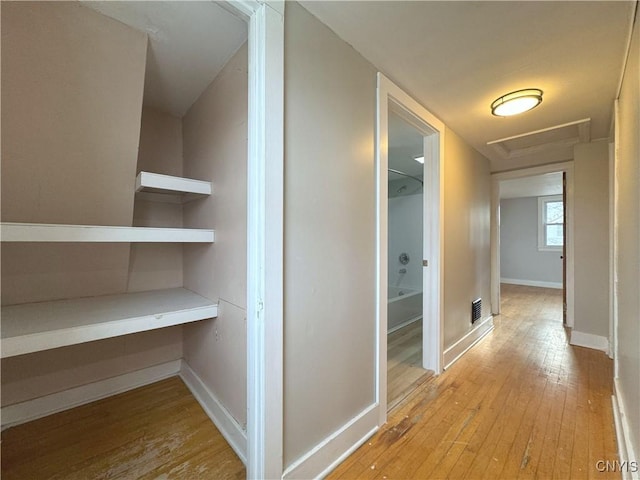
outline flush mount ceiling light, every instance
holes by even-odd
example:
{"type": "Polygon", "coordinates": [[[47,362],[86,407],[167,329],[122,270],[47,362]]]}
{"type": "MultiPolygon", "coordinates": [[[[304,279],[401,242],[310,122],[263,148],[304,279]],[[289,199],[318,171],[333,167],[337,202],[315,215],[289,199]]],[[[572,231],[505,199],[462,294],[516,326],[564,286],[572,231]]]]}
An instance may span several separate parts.
{"type": "Polygon", "coordinates": [[[414,160],[418,162],[419,163],[424,164],[424,156],[416,156],[418,157],[414,157],[414,160]]]}
{"type": "Polygon", "coordinates": [[[510,116],[519,114],[530,110],[539,105],[542,101],[542,90],[532,88],[515,91],[502,96],[495,100],[491,105],[491,111],[494,116],[510,116]]]}

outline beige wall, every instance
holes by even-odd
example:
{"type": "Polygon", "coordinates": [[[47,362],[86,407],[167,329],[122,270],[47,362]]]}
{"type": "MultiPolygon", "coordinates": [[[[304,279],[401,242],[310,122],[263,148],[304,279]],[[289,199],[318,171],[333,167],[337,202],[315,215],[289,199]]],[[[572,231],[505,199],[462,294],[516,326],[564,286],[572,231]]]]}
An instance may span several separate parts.
{"type": "MultiPolygon", "coordinates": [[[[376,89],[376,68],[296,3],[288,3],[285,24],[285,206],[285,468],[352,419],[375,401],[375,205],[374,149],[376,89]]],[[[465,144],[456,134],[447,129],[445,136],[445,286],[445,337],[449,346],[470,330],[470,302],[480,296],[484,301],[483,316],[490,315],[490,240],[489,235],[490,169],[488,160],[465,144]]]]}
{"type": "Polygon", "coordinates": [[[617,392],[619,399],[624,405],[631,430],[630,434],[635,456],[629,451],[630,460],[639,460],[640,450],[640,299],[639,291],[640,279],[640,25],[637,18],[634,30],[631,49],[619,101],[619,105],[616,176],[618,195],[616,222],[618,226],[617,259],[618,285],[618,350],[617,354],[618,376],[617,392]]]}
{"type": "MultiPolygon", "coordinates": [[[[142,103],[146,45],[145,35],[75,3],[53,2],[2,2],[2,221],[123,225],[132,225],[134,188],[142,103]]],[[[2,405],[9,405],[182,357],[181,331],[178,327],[9,358],[2,360],[2,405]]],[[[2,244],[2,302],[7,304],[123,292],[127,289],[129,245],[47,244],[2,244]]]]}
{"type": "Polygon", "coordinates": [[[504,198],[500,202],[500,276],[502,280],[509,279],[542,282],[548,282],[561,288],[563,280],[563,271],[562,249],[554,251],[540,251],[538,247],[539,212],[539,197],[504,198]]]}
{"type": "Polygon", "coordinates": [[[573,160],[573,148],[570,146],[562,148],[546,150],[541,153],[535,153],[530,155],[526,155],[513,158],[504,158],[501,155],[491,160],[491,169],[492,173],[504,172],[545,165],[573,160]]]}
{"type": "Polygon", "coordinates": [[[182,358],[181,327],[173,327],[55,349],[2,359],[1,365],[2,387],[1,403],[3,407],[9,405],[32,399],[138,370],[165,362],[182,358]]]}
{"type": "MultiPolygon", "coordinates": [[[[137,166],[137,172],[144,171],[182,177],[183,166],[182,119],[154,108],[143,107],[137,166]]],[[[127,291],[142,291],[183,286],[183,249],[181,244],[131,243],[127,291]]],[[[137,196],[134,203],[133,225],[144,227],[170,227],[181,228],[183,224],[183,208],[181,204],[147,201],[137,196]]]]}
{"type": "Polygon", "coordinates": [[[246,43],[225,66],[223,70],[190,109],[183,119],[184,173],[186,177],[213,181],[213,193],[211,197],[188,203],[184,207],[184,226],[188,228],[215,228],[217,242],[213,245],[184,245],[184,287],[212,299],[219,299],[219,316],[211,321],[201,322],[184,327],[184,352],[186,361],[241,426],[246,426],[247,391],[246,362],[247,199],[248,65],[248,51],[246,43]]]}
{"type": "Polygon", "coordinates": [[[445,135],[444,195],[444,345],[445,349],[453,344],[472,329],[471,320],[471,301],[482,297],[482,319],[491,315],[490,277],[490,197],[491,185],[489,160],[469,146],[451,130],[447,128],[445,135]]]}
{"type": "Polygon", "coordinates": [[[574,331],[609,337],[609,235],[608,231],[609,219],[609,183],[608,178],[609,146],[607,141],[579,144],[574,147],[574,291],[575,298],[574,331]]]}
{"type": "Polygon", "coordinates": [[[2,221],[45,223],[76,223],[114,225],[130,225],[133,205],[133,191],[131,180],[135,173],[139,135],[146,52],[146,35],[73,2],[6,2],[2,6],[2,221]]]}
{"type": "MultiPolygon", "coordinates": [[[[123,225],[132,225],[133,199],[147,41],[145,35],[73,2],[2,2],[2,220],[18,222],[123,225]]],[[[3,244],[2,280],[3,286],[2,304],[10,304],[126,291],[129,249],[128,245],[32,245],[3,244]]]]}
{"type": "Polygon", "coordinates": [[[144,106],[142,112],[138,158],[137,163],[137,172],[146,171],[168,175],[183,176],[183,144],[182,119],[152,107],[144,106]]]}
{"type": "Polygon", "coordinates": [[[285,468],[375,401],[375,224],[374,137],[376,70],[353,49],[296,3],[288,3],[285,21],[285,195],[284,346],[285,353],[284,378],[284,454],[285,468]]]}

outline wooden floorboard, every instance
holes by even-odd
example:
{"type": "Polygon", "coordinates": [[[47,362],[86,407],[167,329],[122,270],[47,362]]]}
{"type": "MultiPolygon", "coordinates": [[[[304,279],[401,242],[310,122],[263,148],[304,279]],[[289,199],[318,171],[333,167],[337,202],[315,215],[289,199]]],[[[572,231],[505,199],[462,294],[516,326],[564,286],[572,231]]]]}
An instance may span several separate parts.
{"type": "MultiPolygon", "coordinates": [[[[612,361],[602,352],[568,345],[567,332],[561,323],[561,297],[558,290],[503,285],[502,314],[495,318],[495,330],[439,377],[424,377],[425,371],[419,368],[421,333],[419,322],[389,336],[390,398],[405,397],[390,413],[388,424],[329,475],[330,479],[513,479],[517,478],[598,479],[621,478],[616,472],[599,473],[594,464],[599,460],[617,460],[611,403],[612,383],[612,361]]],[[[244,479],[245,468],[178,377],[177,377],[2,431],[2,479],[23,479],[244,479]]]]}
{"type": "Polygon", "coordinates": [[[422,368],[422,321],[418,320],[389,334],[387,341],[387,403],[389,410],[400,402],[410,393],[429,378],[432,373],[422,368]]]}
{"type": "Polygon", "coordinates": [[[183,383],[177,376],[169,379],[8,429],[2,432],[1,474],[3,480],[66,479],[70,480],[107,479],[245,479],[244,466],[183,383]]]}
{"type": "Polygon", "coordinates": [[[331,479],[513,479],[518,478],[557,479],[620,478],[619,472],[600,473],[595,466],[598,460],[618,460],[611,404],[612,384],[612,362],[603,352],[568,345],[568,331],[562,325],[562,296],[559,290],[507,285],[502,285],[502,314],[494,318],[495,330],[441,375],[427,379],[390,412],[387,424],[327,477],[331,479]]]}

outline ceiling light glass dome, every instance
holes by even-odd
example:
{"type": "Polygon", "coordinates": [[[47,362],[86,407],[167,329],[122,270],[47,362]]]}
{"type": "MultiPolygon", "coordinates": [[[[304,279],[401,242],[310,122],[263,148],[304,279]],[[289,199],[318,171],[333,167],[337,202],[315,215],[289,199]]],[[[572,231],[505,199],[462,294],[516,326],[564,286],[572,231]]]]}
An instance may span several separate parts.
{"type": "Polygon", "coordinates": [[[539,105],[542,101],[542,90],[532,88],[515,91],[502,96],[495,100],[491,105],[491,111],[493,115],[500,116],[510,116],[519,114],[530,110],[539,105]]]}

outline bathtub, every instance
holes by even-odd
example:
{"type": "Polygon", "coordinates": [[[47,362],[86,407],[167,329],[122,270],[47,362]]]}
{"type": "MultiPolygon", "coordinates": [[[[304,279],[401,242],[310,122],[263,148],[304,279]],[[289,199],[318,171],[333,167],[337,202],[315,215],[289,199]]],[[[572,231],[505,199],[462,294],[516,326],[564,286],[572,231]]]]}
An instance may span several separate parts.
{"type": "Polygon", "coordinates": [[[423,302],[423,295],[421,291],[403,288],[388,286],[388,333],[392,332],[417,320],[422,318],[423,302]]]}

